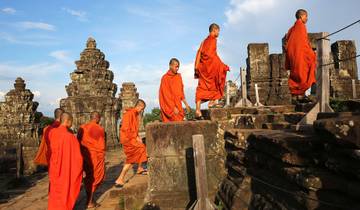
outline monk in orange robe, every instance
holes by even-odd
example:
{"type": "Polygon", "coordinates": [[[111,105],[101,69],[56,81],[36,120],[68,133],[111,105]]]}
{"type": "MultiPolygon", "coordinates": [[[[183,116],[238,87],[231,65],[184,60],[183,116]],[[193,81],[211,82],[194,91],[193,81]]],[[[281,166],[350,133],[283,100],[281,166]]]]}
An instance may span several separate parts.
{"type": "Polygon", "coordinates": [[[220,27],[214,23],[210,25],[209,30],[210,34],[202,43],[197,53],[195,64],[195,76],[198,80],[198,85],[196,91],[196,110],[195,114],[197,118],[202,118],[200,108],[202,102],[209,101],[209,107],[220,107],[217,101],[223,97],[224,93],[225,84],[227,71],[229,71],[229,67],[221,61],[217,53],[217,38],[219,35],[220,27]]]}
{"type": "Polygon", "coordinates": [[[290,28],[286,36],[286,44],[285,48],[286,54],[286,69],[290,69],[290,76],[288,82],[290,91],[292,95],[292,99],[296,101],[305,102],[311,102],[305,95],[306,90],[310,88],[316,81],[315,77],[316,61],[316,54],[313,50],[310,44],[308,39],[308,35],[306,25],[308,19],[308,15],[306,11],[301,9],[296,12],[296,21],[293,27],[290,28]]]}
{"type": "Polygon", "coordinates": [[[146,105],[143,100],[139,99],[136,104],[134,108],[127,109],[123,115],[122,124],[120,130],[120,143],[122,144],[124,152],[126,156],[126,160],[122,170],[118,178],[115,183],[117,187],[122,187],[125,183],[125,176],[129,169],[131,168],[132,164],[138,164],[137,174],[146,174],[146,170],[142,167],[142,163],[147,162],[147,157],[146,148],[144,144],[138,134],[141,114],[140,113],[144,110],[146,105]]]}
{"type": "Polygon", "coordinates": [[[184,93],[184,86],[182,80],[181,74],[178,72],[180,64],[179,60],[175,58],[172,58],[169,63],[169,69],[166,74],[162,76],[159,92],[159,100],[161,112],[161,117],[163,122],[178,121],[183,121],[185,115],[184,111],[182,107],[182,101],[185,105],[188,113],[191,111],[189,106],[185,98],[184,93]]]}
{"type": "Polygon", "coordinates": [[[64,112],[61,108],[57,108],[54,112],[54,118],[55,118],[54,122],[50,125],[46,126],[43,130],[43,134],[42,136],[40,145],[37,153],[34,159],[34,163],[38,165],[42,165],[47,166],[49,158],[47,141],[49,140],[49,135],[50,131],[54,128],[57,128],[60,124],[60,117],[63,112],[64,112]]]}
{"type": "Polygon", "coordinates": [[[52,129],[49,135],[49,142],[48,140],[50,158],[49,161],[49,179],[48,210],[72,210],[79,194],[82,180],[82,169],[83,161],[78,140],[75,136],[69,129],[72,124],[72,116],[68,113],[64,112],[61,116],[59,127],[52,129]]]}
{"type": "Polygon", "coordinates": [[[104,129],[99,124],[101,117],[99,112],[91,112],[91,121],[81,126],[78,133],[78,138],[80,142],[81,146],[81,151],[83,158],[84,163],[83,166],[86,175],[84,179],[84,182],[87,195],[87,208],[94,208],[100,205],[93,201],[93,196],[95,191],[103,181],[105,176],[105,133],[104,129]]]}

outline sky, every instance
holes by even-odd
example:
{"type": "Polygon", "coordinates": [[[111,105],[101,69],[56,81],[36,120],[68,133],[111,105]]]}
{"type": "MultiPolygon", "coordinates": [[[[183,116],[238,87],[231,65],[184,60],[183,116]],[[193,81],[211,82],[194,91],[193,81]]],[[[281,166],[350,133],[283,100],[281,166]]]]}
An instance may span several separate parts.
{"type": "MultiPolygon", "coordinates": [[[[27,87],[34,93],[36,101],[40,103],[38,110],[48,115],[59,105],[59,99],[67,97],[65,87],[70,81],[70,73],[76,69],[75,62],[84,48],[88,37],[96,38],[98,47],[105,55],[115,76],[114,81],[118,86],[117,97],[122,83],[131,81],[135,83],[141,98],[145,99],[148,105],[147,111],[154,107],[158,107],[158,90],[161,76],[167,71],[170,58],[175,57],[181,61],[180,69],[185,87],[185,94],[190,105],[194,107],[194,98],[197,81],[193,79],[193,65],[195,55],[200,43],[208,34],[208,26],[214,22],[219,24],[221,28],[220,36],[218,40],[218,52],[223,62],[229,65],[231,69],[227,79],[234,80],[239,73],[240,67],[246,67],[247,45],[254,42],[269,43],[271,53],[281,53],[281,39],[295,21],[294,12],[301,7],[309,12],[308,32],[332,32],[359,19],[360,0],[319,0],[315,1],[303,0],[186,0],[117,0],[79,0],[75,1],[67,0],[60,1],[38,0],[0,0],[0,101],[4,100],[3,96],[13,87],[14,80],[20,76],[26,81],[27,87]]],[[[360,50],[360,23],[330,38],[331,42],[344,39],[356,40],[358,55],[360,50]]]]}

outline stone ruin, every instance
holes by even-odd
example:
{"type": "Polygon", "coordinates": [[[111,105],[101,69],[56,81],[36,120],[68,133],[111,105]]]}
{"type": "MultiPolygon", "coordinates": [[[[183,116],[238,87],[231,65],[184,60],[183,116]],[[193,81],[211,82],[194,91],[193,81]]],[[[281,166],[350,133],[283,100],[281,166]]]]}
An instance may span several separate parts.
{"type": "MultiPolygon", "coordinates": [[[[255,89],[254,85],[258,84],[259,90],[260,102],[265,105],[282,105],[291,103],[291,96],[288,85],[288,70],[285,69],[285,55],[284,51],[280,54],[269,54],[269,47],[268,43],[252,43],[248,45],[247,72],[247,79],[248,97],[252,103],[256,103],[255,94],[255,89]]],[[[353,99],[352,88],[352,81],[354,79],[357,92],[358,98],[360,94],[360,82],[358,79],[358,71],[356,58],[346,61],[340,61],[343,59],[354,57],[356,53],[355,41],[345,40],[333,42],[331,48],[330,63],[334,62],[334,64],[330,65],[330,96],[337,99],[353,99]]],[[[321,37],[321,33],[309,33],[308,36],[313,49],[317,49],[317,39],[321,37]]],[[[314,85],[311,91],[312,95],[316,93],[316,86],[314,85]]],[[[284,47],[285,38],[282,41],[284,47]]]]}
{"type": "Polygon", "coordinates": [[[37,113],[38,102],[33,101],[34,95],[26,86],[25,81],[19,77],[15,80],[14,89],[10,90],[5,96],[5,101],[0,103],[0,146],[2,154],[0,156],[6,156],[6,149],[18,148],[18,144],[22,143],[23,162],[25,171],[29,171],[34,170],[34,166],[32,160],[36,152],[37,146],[39,145],[38,130],[41,113],[37,113]]]}
{"type": "Polygon", "coordinates": [[[121,118],[123,113],[127,108],[128,108],[136,106],[135,105],[135,104],[139,98],[139,93],[138,93],[134,83],[130,82],[125,82],[122,84],[122,88],[120,90],[119,99],[120,97],[122,107],[121,114],[121,118]]]}
{"type": "Polygon", "coordinates": [[[80,125],[89,121],[91,112],[96,111],[100,112],[102,116],[101,121],[101,125],[105,128],[107,146],[113,146],[118,144],[117,135],[117,124],[118,114],[121,109],[121,103],[119,99],[115,97],[117,89],[117,85],[113,83],[114,73],[109,69],[109,62],[105,58],[105,54],[96,48],[96,42],[93,38],[89,38],[86,43],[86,47],[80,55],[80,60],[76,61],[77,69],[73,72],[70,75],[72,81],[66,87],[68,97],[60,101],[60,107],[72,114],[74,119],[73,128],[76,130],[80,125]]]}

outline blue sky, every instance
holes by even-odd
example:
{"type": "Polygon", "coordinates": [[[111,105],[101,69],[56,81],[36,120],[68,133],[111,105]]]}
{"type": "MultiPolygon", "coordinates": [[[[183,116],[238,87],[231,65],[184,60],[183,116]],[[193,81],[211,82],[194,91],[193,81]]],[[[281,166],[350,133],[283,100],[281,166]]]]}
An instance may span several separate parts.
{"type": "MultiPolygon", "coordinates": [[[[150,108],[158,106],[157,93],[161,75],[166,72],[170,57],[177,57],[181,62],[180,71],[183,76],[187,100],[193,105],[196,83],[192,78],[194,57],[199,43],[208,35],[208,25],[213,22],[220,24],[221,32],[218,42],[218,51],[224,62],[230,65],[232,71],[228,75],[228,79],[235,79],[241,65],[245,68],[246,48],[247,44],[253,42],[268,42],[272,53],[281,52],[281,39],[294,22],[294,12],[299,8],[306,8],[309,12],[308,32],[326,31],[331,32],[360,18],[358,11],[360,1],[356,0],[341,1],[337,0],[330,1],[322,0],[313,1],[299,0],[197,0],[191,1],[169,0],[155,0],[151,1],[139,0],[120,1],[110,0],[99,1],[83,0],[72,1],[18,0],[0,0],[0,96],[3,101],[3,95],[11,89],[13,82],[18,75],[27,81],[27,86],[35,95],[35,100],[40,103],[38,110],[48,114],[59,104],[59,99],[66,97],[65,87],[70,81],[69,74],[76,68],[74,62],[79,59],[80,52],[84,49],[87,38],[91,36],[96,39],[98,48],[104,52],[115,75],[114,82],[120,87],[122,82],[130,81],[135,82],[141,97],[147,101],[150,108]]],[[[355,40],[360,49],[360,24],[332,37],[332,41],[342,39],[350,39],[355,40]]]]}

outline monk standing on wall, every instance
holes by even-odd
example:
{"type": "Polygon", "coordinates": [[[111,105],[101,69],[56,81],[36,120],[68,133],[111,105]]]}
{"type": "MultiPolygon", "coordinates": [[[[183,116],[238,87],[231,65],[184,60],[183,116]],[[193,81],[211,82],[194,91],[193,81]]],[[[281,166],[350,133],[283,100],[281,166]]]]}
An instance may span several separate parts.
{"type": "Polygon", "coordinates": [[[209,26],[209,35],[202,43],[197,53],[195,61],[195,76],[198,80],[198,85],[196,91],[196,110],[195,114],[197,119],[203,119],[200,109],[201,103],[209,101],[209,108],[216,107],[221,107],[218,101],[219,99],[223,98],[225,85],[227,71],[229,71],[229,67],[221,61],[217,53],[217,38],[219,35],[220,29],[219,25],[214,23],[209,26]]]}
{"type": "Polygon", "coordinates": [[[94,200],[93,197],[95,191],[100,185],[104,179],[105,175],[105,133],[104,128],[99,125],[101,118],[100,113],[95,111],[91,113],[91,119],[88,123],[81,125],[78,134],[78,138],[80,142],[81,146],[81,151],[83,158],[84,162],[83,167],[86,175],[84,179],[85,188],[87,195],[87,208],[93,208],[99,206],[94,200]]]}
{"type": "Polygon", "coordinates": [[[126,160],[122,170],[118,178],[115,183],[117,187],[122,187],[125,183],[125,176],[126,174],[133,164],[138,164],[137,174],[146,174],[146,170],[142,167],[142,163],[147,162],[147,156],[145,144],[144,144],[139,136],[139,129],[141,113],[145,108],[147,106],[143,100],[139,99],[136,104],[135,107],[127,109],[123,115],[122,124],[120,130],[120,142],[123,146],[123,150],[126,156],[126,160]]]}
{"type": "Polygon", "coordinates": [[[169,63],[169,69],[162,77],[160,86],[159,91],[159,101],[161,112],[161,117],[163,122],[178,121],[183,121],[185,115],[184,111],[182,107],[182,102],[186,106],[187,112],[190,113],[190,108],[185,98],[184,91],[184,87],[181,75],[178,71],[179,71],[180,63],[178,59],[172,58],[169,63]]]}
{"type": "Polygon", "coordinates": [[[286,44],[285,48],[286,54],[286,60],[285,67],[290,70],[290,76],[288,82],[293,102],[299,102],[303,103],[310,102],[312,101],[306,97],[305,93],[316,81],[315,77],[316,61],[316,54],[313,50],[309,42],[308,37],[306,26],[308,19],[308,14],[306,10],[300,9],[296,13],[296,21],[293,27],[290,28],[286,36],[286,44]]]}

